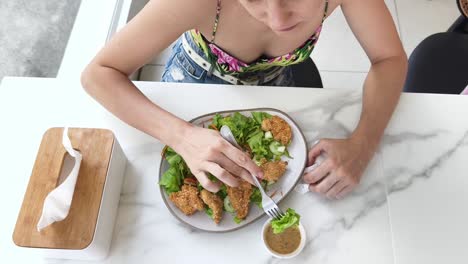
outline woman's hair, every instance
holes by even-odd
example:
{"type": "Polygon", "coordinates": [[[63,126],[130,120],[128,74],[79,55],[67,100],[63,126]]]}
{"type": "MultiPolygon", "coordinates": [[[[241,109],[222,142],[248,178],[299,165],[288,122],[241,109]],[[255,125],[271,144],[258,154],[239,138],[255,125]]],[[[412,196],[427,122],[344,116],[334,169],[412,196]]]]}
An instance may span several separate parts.
{"type": "Polygon", "coordinates": [[[457,0],[457,3],[460,10],[463,15],[467,18],[468,18],[468,0],[457,0]]]}

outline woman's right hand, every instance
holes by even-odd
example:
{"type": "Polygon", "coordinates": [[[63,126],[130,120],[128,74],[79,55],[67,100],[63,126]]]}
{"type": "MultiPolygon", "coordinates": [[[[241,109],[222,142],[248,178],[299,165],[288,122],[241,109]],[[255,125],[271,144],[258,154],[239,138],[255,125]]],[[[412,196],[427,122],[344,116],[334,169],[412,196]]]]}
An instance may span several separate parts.
{"type": "Polygon", "coordinates": [[[207,173],[210,173],[228,186],[235,187],[239,185],[239,177],[253,184],[252,174],[262,179],[263,175],[262,170],[252,161],[248,154],[236,148],[223,138],[218,131],[192,126],[184,129],[184,136],[182,140],[171,147],[182,156],[192,173],[206,190],[215,193],[221,188],[221,182],[213,182],[208,178],[207,173]]]}

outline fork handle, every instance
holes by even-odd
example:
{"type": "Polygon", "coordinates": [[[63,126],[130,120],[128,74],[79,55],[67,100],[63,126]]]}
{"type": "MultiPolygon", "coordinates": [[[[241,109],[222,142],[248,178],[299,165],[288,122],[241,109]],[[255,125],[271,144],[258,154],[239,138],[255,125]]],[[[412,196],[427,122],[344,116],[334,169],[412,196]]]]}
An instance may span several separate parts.
{"type": "Polygon", "coordinates": [[[268,197],[260,183],[255,175],[251,174],[252,177],[255,183],[259,189],[262,195],[263,196],[261,197],[266,196],[268,197]]]}
{"type": "MultiPolygon", "coordinates": [[[[220,132],[221,136],[237,148],[240,149],[241,149],[236,140],[230,129],[227,125],[223,125],[220,130],[220,132]]],[[[267,195],[263,189],[261,185],[256,176],[256,175],[251,174],[252,178],[253,178],[255,183],[260,190],[262,197],[267,195]]]]}

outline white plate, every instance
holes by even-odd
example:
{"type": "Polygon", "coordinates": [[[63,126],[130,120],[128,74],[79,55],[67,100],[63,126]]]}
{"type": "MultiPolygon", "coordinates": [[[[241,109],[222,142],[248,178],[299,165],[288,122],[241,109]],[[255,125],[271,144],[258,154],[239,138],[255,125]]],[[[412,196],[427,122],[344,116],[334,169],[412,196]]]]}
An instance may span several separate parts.
{"type": "MultiPolygon", "coordinates": [[[[287,170],[277,183],[269,186],[267,193],[271,196],[273,194],[272,198],[277,204],[291,191],[292,191],[303,173],[307,159],[307,144],[303,134],[295,122],[285,113],[279,110],[268,108],[259,108],[255,109],[235,110],[223,111],[204,115],[189,121],[198,126],[202,126],[207,127],[212,121],[212,119],[216,113],[223,115],[223,116],[238,112],[246,116],[251,116],[250,112],[264,112],[281,117],[291,126],[292,132],[292,138],[291,143],[288,147],[288,150],[293,159],[282,158],[288,162],[287,170]]],[[[197,229],[210,232],[226,232],[235,230],[243,227],[262,217],[265,212],[252,203],[248,215],[242,222],[238,224],[233,221],[233,216],[229,213],[225,212],[221,221],[218,225],[204,212],[198,212],[188,217],[178,209],[169,199],[161,185],[160,190],[163,199],[168,209],[179,221],[197,229]]],[[[162,159],[160,166],[159,181],[163,174],[170,166],[165,159],[162,159]]]]}

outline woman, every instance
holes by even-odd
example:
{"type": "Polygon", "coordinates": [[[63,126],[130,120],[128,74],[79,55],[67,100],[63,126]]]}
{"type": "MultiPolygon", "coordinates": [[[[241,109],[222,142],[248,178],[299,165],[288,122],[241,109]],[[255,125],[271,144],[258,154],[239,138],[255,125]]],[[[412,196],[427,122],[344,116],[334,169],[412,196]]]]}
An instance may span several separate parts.
{"type": "Polygon", "coordinates": [[[262,171],[245,154],[233,147],[214,131],[193,126],[159,107],[148,99],[133,85],[128,76],[138,69],[180,37],[167,64],[164,80],[169,81],[293,86],[289,65],[303,61],[308,57],[320,35],[323,21],[340,5],[351,28],[367,54],[372,65],[364,85],[363,108],[358,126],[348,139],[324,139],[313,146],[309,153],[308,165],[312,165],[319,154],[324,153],[326,160],[313,171],[304,175],[304,180],[310,184],[310,189],[323,194],[330,198],[342,198],[356,186],[378,146],[381,137],[398,101],[405,77],[407,60],[392,19],[383,0],[199,0],[195,1],[177,0],[153,0],[99,52],[82,74],[82,83],[87,92],[120,119],[170,146],[184,158],[192,172],[207,190],[215,192],[221,187],[208,179],[207,173],[211,173],[223,182],[231,186],[239,185],[238,176],[251,182],[250,175],[262,176],[262,171]]]}

